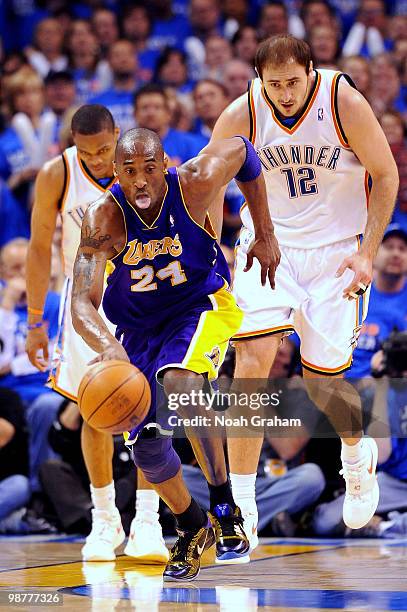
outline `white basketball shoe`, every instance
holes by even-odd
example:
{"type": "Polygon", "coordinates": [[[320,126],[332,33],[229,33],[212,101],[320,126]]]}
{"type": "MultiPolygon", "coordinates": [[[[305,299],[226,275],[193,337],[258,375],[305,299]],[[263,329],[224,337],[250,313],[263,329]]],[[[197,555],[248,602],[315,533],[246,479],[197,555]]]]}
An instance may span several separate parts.
{"type": "Polygon", "coordinates": [[[369,437],[363,437],[363,458],[358,462],[354,464],[350,464],[342,459],[342,469],[340,473],[346,481],[346,490],[343,508],[343,519],[346,526],[352,529],[358,529],[366,525],[373,516],[378,505],[379,497],[379,488],[376,476],[376,468],[378,457],[378,448],[375,440],[369,437]]]}
{"type": "Polygon", "coordinates": [[[92,509],[92,528],[91,533],[87,536],[85,544],[82,549],[82,557],[84,561],[114,561],[116,557],[115,550],[125,539],[125,534],[122,526],[120,514],[117,510],[113,515],[105,511],[100,511],[92,509]]]}
{"type": "Polygon", "coordinates": [[[166,546],[163,538],[161,525],[157,519],[152,519],[143,515],[138,513],[131,523],[130,533],[127,544],[124,550],[125,554],[136,559],[142,563],[161,564],[165,564],[169,559],[169,552],[166,546]]]}
{"type": "Polygon", "coordinates": [[[257,530],[258,520],[258,516],[257,507],[255,506],[242,513],[244,520],[243,528],[247,537],[249,541],[250,545],[249,553],[254,551],[254,549],[258,546],[259,542],[257,530]]]}

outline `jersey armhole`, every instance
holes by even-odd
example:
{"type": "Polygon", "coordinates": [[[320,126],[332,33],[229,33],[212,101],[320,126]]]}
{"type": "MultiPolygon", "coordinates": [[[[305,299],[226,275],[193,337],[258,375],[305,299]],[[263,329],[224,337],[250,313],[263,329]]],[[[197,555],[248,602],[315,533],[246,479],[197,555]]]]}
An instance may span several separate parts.
{"type": "Polygon", "coordinates": [[[333,110],[334,120],[336,125],[339,138],[344,145],[349,148],[348,141],[345,132],[341,123],[339,114],[338,105],[338,98],[339,82],[342,77],[346,80],[349,85],[355,89],[357,89],[355,84],[349,75],[345,73],[338,73],[335,77],[333,87],[333,110]]]}
{"type": "Polygon", "coordinates": [[[249,135],[249,139],[252,144],[254,144],[256,137],[256,121],[255,108],[253,98],[253,93],[254,79],[248,82],[248,100],[249,122],[249,127],[250,131],[249,135]]]}
{"type": "Polygon", "coordinates": [[[62,192],[57,204],[58,211],[61,212],[66,194],[67,190],[68,175],[68,171],[67,164],[64,153],[61,156],[63,162],[64,170],[64,179],[62,192]]]}

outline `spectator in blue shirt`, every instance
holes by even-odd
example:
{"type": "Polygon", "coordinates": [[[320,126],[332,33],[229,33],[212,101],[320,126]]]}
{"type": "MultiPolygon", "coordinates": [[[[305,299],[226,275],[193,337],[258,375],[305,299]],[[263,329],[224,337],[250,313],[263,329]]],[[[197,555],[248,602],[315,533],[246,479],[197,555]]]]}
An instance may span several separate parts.
{"type": "Polygon", "coordinates": [[[407,268],[407,234],[398,224],[391,224],[385,233],[375,261],[375,276],[370,295],[368,314],[362,327],[357,346],[353,358],[353,365],[347,376],[353,378],[361,378],[370,375],[371,371],[370,363],[373,356],[381,347],[382,342],[389,336],[394,327],[401,329],[407,329],[407,282],[406,278],[407,268]]]}
{"type": "Polygon", "coordinates": [[[152,81],[166,87],[172,87],[179,93],[188,93],[192,91],[194,84],[194,82],[188,79],[188,72],[187,59],[185,53],[177,49],[168,47],[162,53],[158,59],[154,76],[152,81]]]}
{"type": "MultiPolygon", "coordinates": [[[[1,274],[0,310],[0,386],[10,389],[18,393],[26,407],[26,416],[30,437],[30,482],[32,490],[39,490],[38,471],[43,461],[53,456],[48,443],[48,432],[63,398],[45,386],[49,372],[40,372],[30,364],[25,349],[28,314],[27,310],[25,269],[28,245],[28,240],[19,237],[4,246],[0,254],[1,274]]],[[[43,318],[44,323],[47,327],[50,339],[55,341],[58,331],[59,294],[48,292],[43,318]]]]}
{"type": "Polygon", "coordinates": [[[207,139],[200,136],[174,129],[170,127],[171,119],[171,114],[165,90],[161,86],[152,84],[144,86],[137,91],[134,97],[134,115],[138,126],[155,131],[161,139],[165,153],[170,159],[170,165],[177,166],[196,156],[199,152],[207,143],[207,139]]]}
{"type": "Polygon", "coordinates": [[[117,41],[110,47],[108,57],[110,68],[112,72],[113,86],[90,100],[89,103],[102,105],[108,108],[113,115],[116,125],[119,126],[122,133],[134,127],[133,108],[133,100],[134,92],[139,85],[137,59],[134,46],[130,41],[123,39],[117,41]]]}
{"type": "Polygon", "coordinates": [[[145,5],[134,4],[126,6],[123,11],[122,20],[122,29],[124,37],[132,42],[135,46],[139,67],[139,73],[140,79],[144,82],[150,81],[155,70],[157,60],[160,55],[160,49],[155,49],[151,48],[149,38],[152,27],[152,22],[151,17],[145,5]]]}

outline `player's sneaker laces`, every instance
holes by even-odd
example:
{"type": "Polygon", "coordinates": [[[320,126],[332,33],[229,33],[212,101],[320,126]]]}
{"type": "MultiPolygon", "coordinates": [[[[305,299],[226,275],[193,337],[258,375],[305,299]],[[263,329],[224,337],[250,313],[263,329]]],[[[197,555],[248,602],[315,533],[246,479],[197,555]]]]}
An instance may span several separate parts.
{"type": "Polygon", "coordinates": [[[144,563],[166,563],[169,558],[169,552],[166,546],[163,538],[161,525],[158,520],[152,520],[142,515],[136,515],[131,524],[130,533],[124,552],[125,554],[138,560],[144,563]]]}
{"type": "Polygon", "coordinates": [[[374,515],[379,501],[379,489],[376,476],[376,468],[378,456],[378,449],[375,440],[369,437],[363,438],[364,452],[364,456],[359,462],[352,464],[342,460],[342,469],[340,473],[346,481],[346,490],[343,508],[343,519],[346,526],[352,529],[358,529],[366,525],[374,515]]]}
{"type": "Polygon", "coordinates": [[[116,559],[115,550],[125,539],[125,534],[122,525],[120,515],[118,511],[112,515],[105,511],[99,511],[92,509],[92,528],[91,533],[87,536],[85,544],[82,549],[82,557],[84,561],[112,561],[116,559]]]}
{"type": "Polygon", "coordinates": [[[250,559],[248,555],[250,544],[243,528],[243,518],[240,509],[237,505],[234,511],[229,504],[218,504],[209,515],[214,530],[216,543],[216,563],[228,563],[232,564],[248,562],[250,559]]]}
{"type": "Polygon", "coordinates": [[[208,520],[206,525],[195,531],[192,530],[184,531],[177,529],[178,538],[170,552],[170,557],[163,574],[164,581],[186,581],[194,579],[199,573],[200,569],[200,559],[204,550],[214,545],[215,539],[210,521],[208,520]]]}

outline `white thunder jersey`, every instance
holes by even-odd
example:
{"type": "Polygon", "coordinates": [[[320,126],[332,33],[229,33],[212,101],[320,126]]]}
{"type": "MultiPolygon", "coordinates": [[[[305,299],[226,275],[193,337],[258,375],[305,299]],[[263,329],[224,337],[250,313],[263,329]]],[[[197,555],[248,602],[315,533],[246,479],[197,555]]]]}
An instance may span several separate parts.
{"type": "MultiPolygon", "coordinates": [[[[73,268],[80,241],[82,220],[90,204],[98,199],[114,182],[115,178],[103,189],[88,173],[78,155],[76,147],[70,147],[63,152],[63,157],[66,171],[66,178],[60,213],[62,221],[62,252],[66,279],[61,298],[61,304],[59,316],[59,329],[57,343],[54,351],[52,368],[50,376],[51,385],[58,392],[71,399],[76,400],[80,382],[86,371],[88,362],[95,358],[96,354],[74,330],[71,317],[71,298],[73,274],[73,268]]],[[[114,335],[114,326],[106,319],[101,306],[99,312],[110,330],[114,335]]]]}
{"type": "Polygon", "coordinates": [[[73,271],[73,267],[80,241],[82,220],[89,205],[100,197],[114,183],[114,179],[106,188],[101,187],[87,172],[83,164],[78,155],[76,147],[74,146],[65,150],[63,154],[66,170],[66,180],[60,213],[62,221],[62,251],[64,263],[64,272],[65,276],[72,279],[73,271]]]}
{"type": "MultiPolygon", "coordinates": [[[[341,74],[330,70],[317,70],[315,82],[306,107],[291,129],[282,124],[259,79],[253,79],[249,91],[249,102],[251,125],[251,140],[260,158],[266,183],[270,212],[275,228],[276,237],[281,245],[305,249],[323,246],[344,240],[363,233],[367,218],[367,173],[348,145],[338,118],[336,98],[341,74]]],[[[253,224],[247,205],[241,212],[243,225],[253,232],[253,224]]]]}

